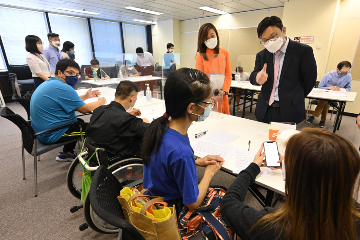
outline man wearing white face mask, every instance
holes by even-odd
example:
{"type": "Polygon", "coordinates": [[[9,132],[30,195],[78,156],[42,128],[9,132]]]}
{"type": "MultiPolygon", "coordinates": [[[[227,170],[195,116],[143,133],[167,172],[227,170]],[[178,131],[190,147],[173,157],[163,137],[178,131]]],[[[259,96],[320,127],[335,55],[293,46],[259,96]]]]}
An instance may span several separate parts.
{"type": "Polygon", "coordinates": [[[121,71],[122,76],[127,77],[132,77],[139,76],[139,74],[137,70],[135,69],[134,64],[130,63],[132,62],[128,60],[125,60],[125,65],[123,65],[120,67],[119,74],[119,76],[121,71]]]}
{"type": "Polygon", "coordinates": [[[137,100],[138,88],[133,82],[126,80],[120,82],[117,87],[115,94],[115,99],[108,105],[99,107],[94,110],[89,123],[86,129],[86,134],[87,140],[94,144],[95,146],[105,148],[110,157],[119,156],[122,158],[136,157],[140,157],[140,146],[145,133],[149,125],[149,120],[138,118],[141,114],[140,110],[133,108],[137,100]]]}
{"type": "Polygon", "coordinates": [[[271,16],[263,19],[258,26],[257,31],[260,42],[265,48],[256,55],[255,67],[250,77],[250,82],[254,85],[263,85],[258,98],[255,114],[258,121],[269,123],[270,122],[292,122],[299,123],[305,119],[305,104],[304,99],[310,92],[315,84],[317,76],[317,67],[312,48],[306,45],[290,40],[286,35],[286,28],[284,27],[280,18],[276,16],[271,16]]]}
{"type": "Polygon", "coordinates": [[[59,48],[61,45],[59,35],[55,33],[50,33],[46,36],[48,36],[49,46],[45,48],[44,49],[42,53],[47,59],[50,65],[52,72],[54,72],[55,74],[56,66],[57,62],[61,59],[63,58],[62,55],[62,54],[59,48]]]}

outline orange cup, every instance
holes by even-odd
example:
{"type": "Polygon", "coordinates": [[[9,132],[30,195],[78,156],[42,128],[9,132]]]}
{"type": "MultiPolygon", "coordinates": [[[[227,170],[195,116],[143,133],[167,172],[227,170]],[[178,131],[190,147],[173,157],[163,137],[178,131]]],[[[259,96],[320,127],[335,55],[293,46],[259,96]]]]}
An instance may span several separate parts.
{"type": "Polygon", "coordinates": [[[279,130],[279,127],[273,126],[269,126],[269,140],[272,141],[276,141],[279,130]]]}

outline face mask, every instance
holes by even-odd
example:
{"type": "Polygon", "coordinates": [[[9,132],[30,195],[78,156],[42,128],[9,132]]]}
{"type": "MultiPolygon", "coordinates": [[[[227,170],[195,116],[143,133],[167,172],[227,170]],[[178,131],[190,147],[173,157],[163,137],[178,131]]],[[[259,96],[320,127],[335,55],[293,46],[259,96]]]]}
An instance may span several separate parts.
{"type": "Polygon", "coordinates": [[[133,70],[133,66],[129,67],[126,68],[130,71],[133,70]]]}
{"type": "Polygon", "coordinates": [[[43,50],[43,45],[41,44],[37,44],[37,48],[41,53],[43,50]]]}
{"type": "Polygon", "coordinates": [[[93,70],[98,71],[98,68],[93,68],[93,70]]]}
{"type": "Polygon", "coordinates": [[[204,42],[207,47],[207,48],[211,49],[214,49],[217,45],[218,41],[217,38],[212,38],[208,39],[208,40],[204,42]]]}
{"type": "Polygon", "coordinates": [[[174,49],[169,49],[169,52],[172,53],[173,53],[174,49]]]}
{"type": "Polygon", "coordinates": [[[342,72],[338,73],[338,77],[340,78],[346,76],[348,74],[346,73],[340,73],[342,72]]]}
{"type": "Polygon", "coordinates": [[[284,39],[282,37],[282,33],[281,36],[273,41],[270,41],[270,40],[264,45],[267,50],[272,53],[274,53],[279,50],[283,43],[284,43],[284,39]]]}
{"type": "Polygon", "coordinates": [[[73,87],[77,85],[78,81],[79,80],[77,76],[66,76],[65,79],[66,83],[71,86],[73,87]]]}
{"type": "Polygon", "coordinates": [[[144,55],[138,57],[143,58],[144,58],[144,55]]]}
{"type": "Polygon", "coordinates": [[[61,44],[60,41],[53,41],[52,44],[57,47],[60,47],[61,44]]]}
{"type": "Polygon", "coordinates": [[[204,113],[201,115],[197,115],[199,114],[191,113],[198,116],[198,122],[204,121],[210,114],[212,108],[210,104],[209,106],[205,108],[200,105],[196,104],[199,106],[204,109],[205,109],[204,113]]]}
{"type": "Polygon", "coordinates": [[[75,54],[75,51],[73,50],[67,51],[71,54],[75,54]]]}

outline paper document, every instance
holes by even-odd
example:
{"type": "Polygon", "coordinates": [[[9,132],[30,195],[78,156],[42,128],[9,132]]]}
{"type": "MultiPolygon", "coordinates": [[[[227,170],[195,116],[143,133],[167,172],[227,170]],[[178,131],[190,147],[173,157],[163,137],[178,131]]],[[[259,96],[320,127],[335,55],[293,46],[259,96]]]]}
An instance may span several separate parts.
{"type": "Polygon", "coordinates": [[[343,92],[338,92],[332,91],[328,93],[333,96],[343,97],[346,97],[347,95],[343,92]]]}
{"type": "MultiPolygon", "coordinates": [[[[99,98],[95,97],[93,98],[91,98],[84,101],[86,104],[98,101],[99,98]]],[[[114,97],[107,97],[106,95],[105,99],[106,97],[106,101],[105,105],[110,104],[110,102],[114,100],[114,97]]]]}
{"type": "Polygon", "coordinates": [[[150,110],[146,111],[141,111],[141,116],[138,117],[141,118],[145,118],[150,121],[150,123],[155,119],[162,116],[162,114],[160,113],[156,113],[155,110],[150,110]]]}
{"type": "Polygon", "coordinates": [[[253,162],[254,158],[257,153],[257,151],[250,151],[237,149],[235,154],[233,162],[234,162],[233,171],[234,173],[238,173],[245,169],[253,162]]]}
{"type": "Polygon", "coordinates": [[[200,140],[196,142],[192,145],[195,155],[199,156],[214,155],[220,155],[226,161],[230,159],[234,153],[235,153],[236,149],[235,147],[225,145],[212,142],[203,140],[200,139],[200,140]]]}
{"type": "Polygon", "coordinates": [[[226,145],[238,138],[240,137],[237,135],[236,135],[221,131],[214,131],[216,132],[209,133],[203,136],[202,139],[203,140],[215,143],[222,144],[226,145]]]}

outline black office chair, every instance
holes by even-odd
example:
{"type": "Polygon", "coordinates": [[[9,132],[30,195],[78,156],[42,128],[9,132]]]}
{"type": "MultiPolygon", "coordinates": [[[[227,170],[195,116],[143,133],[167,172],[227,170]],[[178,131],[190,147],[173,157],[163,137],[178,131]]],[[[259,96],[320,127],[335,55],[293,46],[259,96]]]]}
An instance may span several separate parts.
{"type": "Polygon", "coordinates": [[[78,121],[75,121],[65,124],[37,133],[33,129],[28,121],[27,121],[19,115],[15,113],[7,107],[5,107],[0,111],[0,116],[5,118],[11,121],[18,126],[21,131],[22,135],[22,154],[23,176],[23,180],[25,180],[25,167],[24,148],[30,154],[34,157],[34,188],[35,198],[38,194],[37,183],[37,156],[69,143],[77,141],[81,138],[76,139],[62,143],[46,144],[41,143],[37,138],[38,135],[57,129],[73,124],[78,121]]]}
{"type": "Polygon", "coordinates": [[[33,80],[31,71],[28,65],[9,65],[8,69],[9,73],[9,80],[11,81],[13,89],[13,94],[17,93],[17,95],[21,96],[21,92],[31,91],[34,90],[34,80],[33,80]]]}
{"type": "Polygon", "coordinates": [[[106,167],[102,165],[97,169],[93,178],[89,193],[90,199],[90,203],[93,210],[100,218],[114,226],[119,228],[119,239],[128,240],[145,240],[143,236],[139,233],[133,225],[126,221],[123,213],[122,208],[117,198],[120,194],[120,190],[124,187],[119,182],[115,176],[106,167]]]}
{"type": "Polygon", "coordinates": [[[23,106],[27,113],[28,119],[29,122],[30,118],[30,101],[28,99],[20,97],[20,96],[15,93],[12,97],[12,101],[13,100],[19,103],[23,106]]]}

